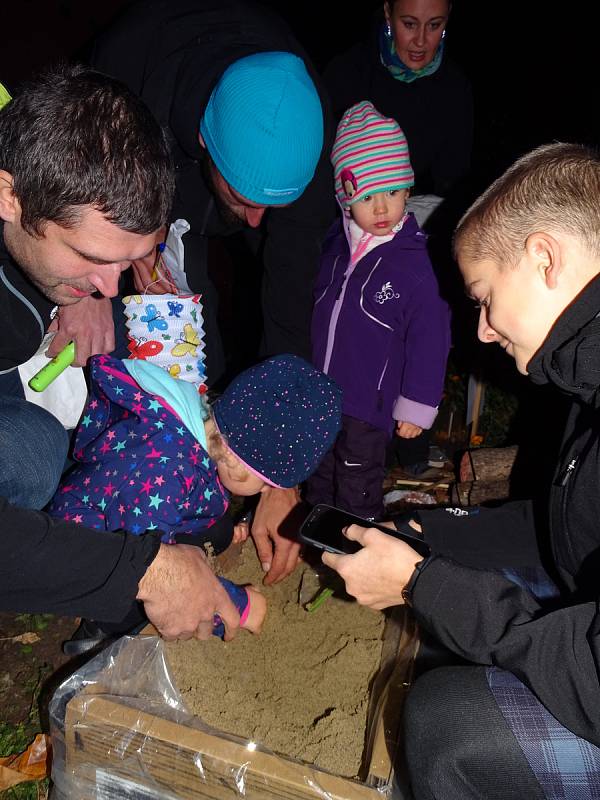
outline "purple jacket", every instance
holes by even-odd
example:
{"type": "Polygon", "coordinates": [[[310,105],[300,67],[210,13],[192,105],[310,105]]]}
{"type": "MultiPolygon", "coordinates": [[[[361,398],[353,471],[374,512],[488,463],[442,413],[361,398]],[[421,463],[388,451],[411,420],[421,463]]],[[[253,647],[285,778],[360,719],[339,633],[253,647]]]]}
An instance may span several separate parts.
{"type": "Polygon", "coordinates": [[[450,316],[448,306],[441,298],[426,247],[426,236],[421,232],[413,215],[409,214],[401,230],[390,240],[374,248],[351,267],[349,246],[341,219],[333,226],[324,242],[319,272],[315,285],[315,302],[312,321],[313,362],[343,388],[343,413],[387,431],[393,428],[393,420],[408,421],[427,429],[434,421],[442,394],[450,339],[450,316]]]}

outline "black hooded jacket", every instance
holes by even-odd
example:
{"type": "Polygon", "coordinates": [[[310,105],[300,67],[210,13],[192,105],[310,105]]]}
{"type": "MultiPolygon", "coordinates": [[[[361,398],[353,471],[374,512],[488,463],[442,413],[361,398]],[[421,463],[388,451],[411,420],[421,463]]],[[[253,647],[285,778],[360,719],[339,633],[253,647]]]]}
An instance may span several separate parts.
{"type": "Polygon", "coordinates": [[[499,509],[486,509],[464,518],[443,510],[420,514],[424,532],[435,553],[419,574],[412,596],[417,619],[449,648],[475,663],[496,665],[517,675],[565,727],[600,747],[600,315],[600,275],[587,286],[556,322],[545,342],[527,368],[536,383],[551,383],[574,398],[551,491],[550,506],[550,539],[555,566],[563,586],[559,607],[543,607],[530,593],[491,570],[511,560],[512,566],[531,564],[533,516],[529,504],[511,503],[499,509]]]}
{"type": "MultiPolygon", "coordinates": [[[[315,176],[301,197],[288,207],[268,210],[262,225],[264,275],[262,289],[265,356],[289,351],[310,359],[309,327],[312,308],[312,284],[317,269],[321,242],[335,214],[333,180],[328,157],[333,139],[332,117],[316,71],[284,22],[269,10],[247,0],[152,0],[134,5],[96,43],[91,60],[94,67],[123,81],[144,100],[161,124],[168,130],[176,166],[176,195],[172,218],[185,217],[192,227],[184,239],[186,250],[186,271],[191,289],[203,292],[208,317],[215,317],[217,300],[206,274],[208,238],[233,232],[222,222],[204,177],[202,148],[198,139],[200,121],[213,89],[225,70],[238,59],[262,51],[289,51],[302,58],[321,96],[325,128],[324,145],[315,176]]],[[[210,337],[214,335],[210,318],[207,322],[208,375],[213,381],[222,368],[221,358],[215,351],[210,337]]]]}
{"type": "Polygon", "coordinates": [[[54,304],[43,295],[27,278],[17,266],[5,246],[3,236],[4,225],[0,224],[0,374],[10,372],[30,359],[38,350],[50,322],[54,304]]]}
{"type": "MultiPolygon", "coordinates": [[[[18,612],[48,612],[118,622],[126,616],[135,600],[139,582],[158,551],[161,538],[151,533],[140,536],[121,533],[103,533],[50,517],[45,513],[16,508],[0,497],[0,610],[18,612]]],[[[7,251],[2,238],[3,226],[0,226],[0,374],[10,372],[28,360],[38,349],[49,324],[53,304],[28,280],[7,251]]]]}

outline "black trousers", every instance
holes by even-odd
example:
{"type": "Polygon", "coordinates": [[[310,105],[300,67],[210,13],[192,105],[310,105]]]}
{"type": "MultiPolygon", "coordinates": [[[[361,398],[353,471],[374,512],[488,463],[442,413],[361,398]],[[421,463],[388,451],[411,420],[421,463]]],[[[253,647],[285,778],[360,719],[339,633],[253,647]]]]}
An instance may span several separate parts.
{"type": "Polygon", "coordinates": [[[405,755],[415,800],[544,800],[545,796],[517,742],[495,701],[486,679],[485,666],[443,666],[425,673],[416,681],[410,692],[405,709],[404,722],[405,755]]]}
{"type": "Polygon", "coordinates": [[[343,414],[342,421],[342,428],[329,452],[325,456],[318,468],[306,483],[306,501],[312,505],[323,503],[335,506],[365,519],[381,519],[383,512],[383,481],[385,473],[385,452],[389,437],[388,433],[372,426],[368,423],[343,414]]]}

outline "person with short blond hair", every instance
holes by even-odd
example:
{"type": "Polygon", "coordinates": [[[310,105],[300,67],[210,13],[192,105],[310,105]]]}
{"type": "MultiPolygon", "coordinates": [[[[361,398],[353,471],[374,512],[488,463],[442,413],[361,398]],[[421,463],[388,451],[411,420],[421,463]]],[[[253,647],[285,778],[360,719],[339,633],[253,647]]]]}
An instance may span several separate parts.
{"type": "Polygon", "coordinates": [[[454,235],[454,248],[468,257],[480,259],[489,258],[500,262],[517,263],[528,235],[537,229],[560,230],[574,234],[595,254],[600,255],[600,204],[590,202],[590,198],[600,198],[600,173],[595,155],[585,147],[575,144],[554,143],[540,147],[518,160],[478,198],[460,220],[454,235]]]}
{"type": "Polygon", "coordinates": [[[406,753],[415,800],[470,798],[485,800],[552,800],[596,797],[600,780],[600,416],[600,255],[597,232],[600,203],[600,155],[581,145],[554,144],[540,147],[518,160],[468,210],[457,227],[454,247],[468,294],[479,306],[478,337],[482,343],[498,343],[515,361],[518,370],[540,385],[550,383],[574,399],[549,497],[549,535],[530,502],[511,502],[497,508],[442,509],[421,512],[411,523],[431,546],[431,556],[424,559],[403,542],[376,530],[350,526],[347,535],[364,546],[353,556],[323,555],[323,560],[343,576],[348,591],[362,603],[380,609],[405,602],[412,606],[420,626],[447,650],[454,665],[428,671],[416,681],[407,701],[405,724],[406,753]],[[552,555],[546,555],[546,538],[552,555]]]}

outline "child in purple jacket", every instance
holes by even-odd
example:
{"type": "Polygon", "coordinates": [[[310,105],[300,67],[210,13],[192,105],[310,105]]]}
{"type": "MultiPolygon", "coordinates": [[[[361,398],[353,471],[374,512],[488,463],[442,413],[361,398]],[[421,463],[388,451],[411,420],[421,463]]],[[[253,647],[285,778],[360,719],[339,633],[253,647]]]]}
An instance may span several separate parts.
{"type": "Polygon", "coordinates": [[[363,101],[350,108],[341,119],[332,152],[336,194],[343,215],[326,237],[316,284],[312,326],[313,362],[340,385],[343,391],[342,429],[334,445],[307,484],[306,500],[335,505],[365,518],[380,519],[383,512],[383,484],[386,448],[393,430],[402,438],[414,438],[434,423],[443,388],[450,337],[448,305],[440,298],[438,285],[426,250],[426,237],[405,205],[414,180],[405,136],[395,120],[382,117],[370,102],[363,101]]]}

